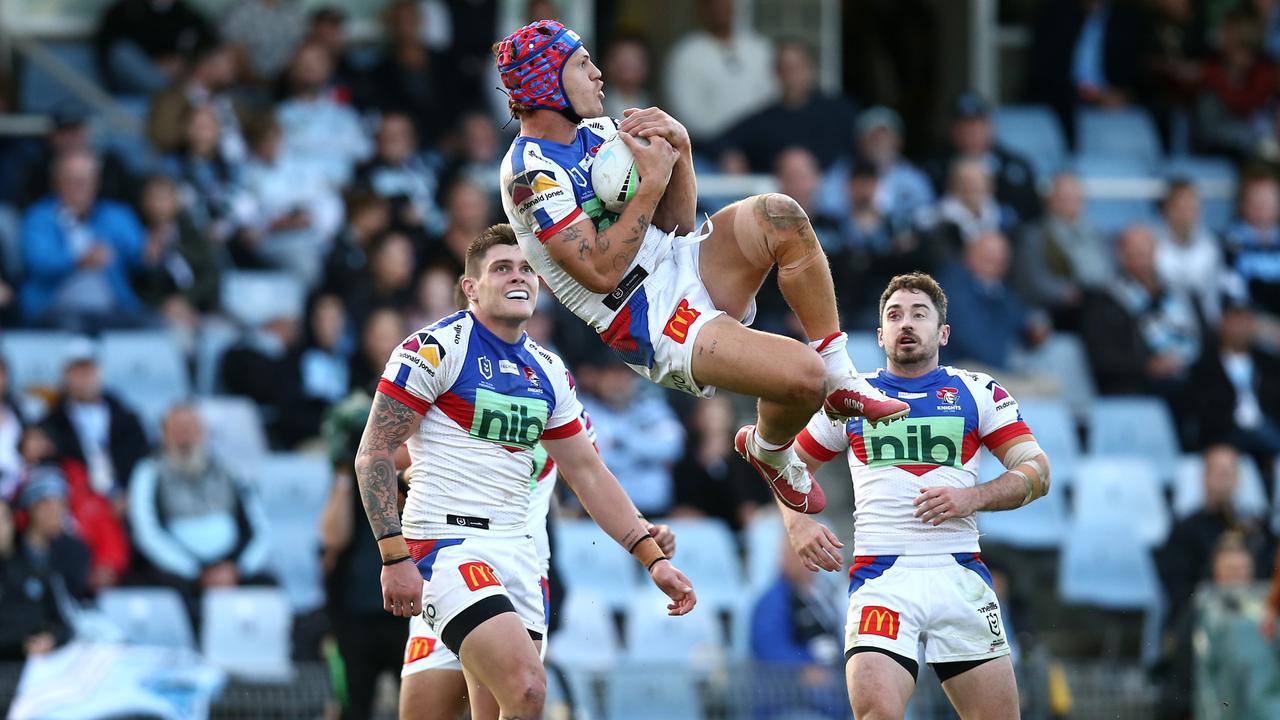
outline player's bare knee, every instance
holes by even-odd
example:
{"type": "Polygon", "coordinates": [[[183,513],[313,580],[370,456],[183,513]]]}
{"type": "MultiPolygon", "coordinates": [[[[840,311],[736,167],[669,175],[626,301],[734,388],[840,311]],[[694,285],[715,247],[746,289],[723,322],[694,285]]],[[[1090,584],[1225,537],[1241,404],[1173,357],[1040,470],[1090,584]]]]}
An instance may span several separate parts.
{"type": "Polygon", "coordinates": [[[794,362],[789,365],[787,394],[789,402],[799,405],[811,406],[815,410],[822,405],[826,394],[826,367],[817,352],[806,352],[798,355],[794,362]]]}
{"type": "Polygon", "coordinates": [[[525,718],[537,718],[542,716],[546,693],[546,682],[545,675],[540,672],[526,672],[523,677],[516,694],[517,700],[510,709],[516,717],[525,718]]]}

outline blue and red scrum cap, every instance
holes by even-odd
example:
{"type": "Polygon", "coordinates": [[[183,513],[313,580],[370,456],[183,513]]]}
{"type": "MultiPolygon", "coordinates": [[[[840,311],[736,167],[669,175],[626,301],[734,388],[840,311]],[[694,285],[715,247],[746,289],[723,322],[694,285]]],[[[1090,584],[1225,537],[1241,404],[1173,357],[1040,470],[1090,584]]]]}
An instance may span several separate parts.
{"type": "Polygon", "coordinates": [[[558,110],[572,109],[563,86],[563,69],[568,59],[583,43],[578,34],[554,20],[541,20],[522,27],[499,42],[496,55],[502,81],[515,102],[525,107],[558,110]]]}

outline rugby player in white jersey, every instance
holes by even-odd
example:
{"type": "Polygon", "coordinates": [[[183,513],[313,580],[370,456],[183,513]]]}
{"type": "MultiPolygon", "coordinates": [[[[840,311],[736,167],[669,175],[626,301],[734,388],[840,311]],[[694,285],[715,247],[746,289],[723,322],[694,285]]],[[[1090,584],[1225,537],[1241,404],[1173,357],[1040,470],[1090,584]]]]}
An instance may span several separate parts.
{"type": "MultiPolygon", "coordinates": [[[[458,657],[439,641],[439,637],[421,615],[415,615],[410,619],[409,632],[401,674],[400,707],[400,720],[455,720],[462,717],[467,705],[466,681],[458,657]]],[[[534,463],[530,481],[529,529],[533,536],[540,569],[546,621],[550,623],[551,601],[547,580],[550,570],[550,544],[547,528],[547,519],[559,470],[540,443],[534,450],[534,463]]],[[[668,558],[674,557],[675,537],[668,525],[654,525],[646,521],[646,528],[668,558]]],[[[596,441],[589,416],[584,410],[580,418],[588,437],[596,441]]],[[[540,650],[545,660],[548,644],[545,638],[540,650]]]]}
{"type": "MultiPolygon", "coordinates": [[[[930,275],[915,273],[893,278],[881,296],[878,338],[887,353],[888,367],[868,377],[874,386],[913,405],[907,421],[877,428],[856,419],[838,425],[817,414],[798,438],[799,451],[812,470],[846,452],[854,486],[854,561],[850,571],[850,599],[845,630],[846,676],[852,711],[859,720],[902,719],[918,673],[918,642],[960,717],[990,719],[1019,718],[1018,696],[1009,647],[989,572],[980,558],[976,511],[1015,510],[1045,495],[1049,489],[1049,461],[1020,415],[1016,401],[991,376],[939,365],[938,350],[948,339],[946,295],[930,275]],[[979,446],[986,446],[1008,471],[989,482],[978,484],[979,446]]],[[[840,568],[839,541],[810,518],[783,509],[792,544],[811,570],[840,568]]]]}
{"type": "Polygon", "coordinates": [[[758,422],[737,440],[750,462],[787,506],[810,514],[821,511],[826,498],[793,449],[793,439],[818,409],[840,418],[860,416],[875,424],[904,417],[908,404],[884,396],[857,374],[845,349],[829,265],[807,216],[794,199],[777,193],[748,198],[716,213],[700,232],[695,232],[696,185],[690,140],[685,127],[658,108],[628,110],[620,122],[604,116],[601,75],[577,34],[555,21],[542,20],[515,31],[496,46],[497,63],[521,131],[503,161],[500,182],[505,212],[529,261],[561,303],[583,320],[639,374],[661,385],[706,398],[718,387],[759,398],[758,422]],[[591,165],[601,144],[619,134],[634,155],[640,178],[636,192],[618,215],[606,210],[590,181],[591,165]],[[747,328],[755,315],[755,294],[776,265],[780,289],[810,340],[808,344],[747,328]]]}
{"type": "Polygon", "coordinates": [[[613,475],[606,469],[578,419],[582,411],[561,360],[526,337],[524,326],[536,307],[537,277],[521,253],[509,225],[495,225],[469,246],[462,286],[470,307],[410,335],[389,358],[354,463],[362,499],[384,563],[381,582],[385,609],[403,618],[420,613],[461,661],[474,718],[535,718],[541,715],[546,683],[538,647],[546,628],[536,551],[527,527],[533,448],[541,441],[596,522],[647,569],[653,582],[672,599],[667,611],[682,616],[697,603],[690,581],[668,561],[613,475]],[[396,504],[395,450],[408,441],[412,480],[402,523],[396,504]]]}

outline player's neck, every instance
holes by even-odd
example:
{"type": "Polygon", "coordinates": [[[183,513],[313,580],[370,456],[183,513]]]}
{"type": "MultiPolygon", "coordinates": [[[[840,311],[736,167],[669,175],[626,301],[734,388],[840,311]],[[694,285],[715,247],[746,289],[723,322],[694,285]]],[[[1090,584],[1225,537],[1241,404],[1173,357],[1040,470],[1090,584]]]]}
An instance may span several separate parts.
{"type": "Polygon", "coordinates": [[[471,311],[477,321],[487,330],[508,344],[515,344],[524,333],[527,321],[520,321],[494,318],[473,305],[471,311]]]}
{"type": "Polygon", "coordinates": [[[521,118],[521,135],[539,139],[544,139],[563,144],[572,143],[577,134],[577,126],[567,118],[555,111],[542,109],[531,110],[521,118]]]}
{"type": "Polygon", "coordinates": [[[936,370],[939,366],[938,358],[935,357],[915,363],[903,365],[899,365],[891,361],[888,362],[887,368],[890,373],[898,377],[912,379],[922,377],[936,370]]]}

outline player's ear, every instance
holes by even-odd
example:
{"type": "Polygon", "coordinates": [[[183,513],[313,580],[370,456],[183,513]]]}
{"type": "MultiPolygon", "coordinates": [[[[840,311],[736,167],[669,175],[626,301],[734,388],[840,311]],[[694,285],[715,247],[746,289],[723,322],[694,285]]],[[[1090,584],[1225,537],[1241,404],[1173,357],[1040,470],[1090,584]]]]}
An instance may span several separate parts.
{"type": "Polygon", "coordinates": [[[876,331],[877,341],[879,346],[884,347],[883,331],[883,327],[877,327],[876,331]]]}
{"type": "Polygon", "coordinates": [[[477,280],[469,276],[464,276],[459,280],[463,298],[468,303],[474,303],[478,295],[477,280]]]}
{"type": "Polygon", "coordinates": [[[940,327],[939,342],[940,347],[948,344],[950,329],[949,324],[945,324],[940,327]]]}

